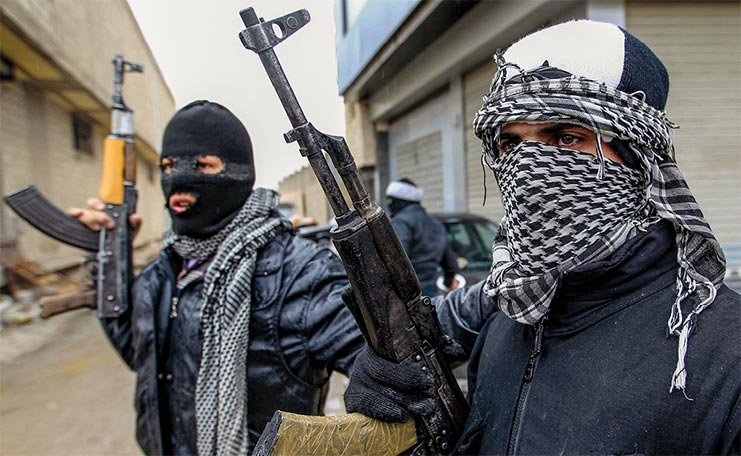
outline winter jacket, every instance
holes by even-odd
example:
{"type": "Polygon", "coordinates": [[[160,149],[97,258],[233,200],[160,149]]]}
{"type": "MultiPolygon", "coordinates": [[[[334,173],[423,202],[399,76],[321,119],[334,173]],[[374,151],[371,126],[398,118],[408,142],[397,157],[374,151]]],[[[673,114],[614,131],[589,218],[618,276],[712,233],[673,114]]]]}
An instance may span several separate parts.
{"type": "MultiPolygon", "coordinates": [[[[646,234],[633,239],[607,259],[567,275],[549,312],[541,337],[536,334],[536,328],[518,323],[495,311],[480,331],[469,366],[469,399],[471,411],[457,451],[463,454],[738,454],[741,431],[740,393],[741,389],[741,296],[723,286],[712,304],[700,314],[686,354],[686,395],[681,391],[668,391],[677,362],[678,338],[667,334],[667,323],[676,294],[677,252],[672,225],[661,222],[646,234]]],[[[448,308],[473,315],[475,309],[483,309],[481,319],[469,319],[466,326],[454,321],[443,322],[460,341],[467,333],[469,342],[490,307],[479,287],[453,292],[445,299],[448,308]]],[[[682,304],[685,312],[695,307],[695,301],[682,304]]]]}
{"type": "MultiPolygon", "coordinates": [[[[347,282],[343,266],[330,251],[287,231],[283,231],[259,251],[253,282],[248,359],[248,412],[250,443],[254,446],[266,423],[277,409],[308,415],[321,415],[327,389],[327,381],[332,369],[346,373],[364,342],[349,311],[344,307],[340,295],[347,282]]],[[[159,258],[143,270],[132,286],[132,305],[116,318],[102,320],[105,331],[129,367],[137,372],[135,403],[137,414],[137,440],[147,454],[196,454],[195,389],[201,353],[200,314],[203,289],[203,278],[187,285],[178,295],[176,291],[176,276],[181,269],[181,258],[169,249],[161,252],[159,258]],[[177,317],[169,318],[173,304],[177,305],[177,317]]]]}
{"type": "Polygon", "coordinates": [[[391,219],[392,224],[411,262],[423,289],[423,294],[430,295],[437,295],[435,283],[438,276],[438,268],[442,267],[447,279],[451,280],[457,270],[456,259],[448,243],[445,227],[441,222],[429,216],[421,205],[416,203],[410,203],[394,214],[391,219]]]}

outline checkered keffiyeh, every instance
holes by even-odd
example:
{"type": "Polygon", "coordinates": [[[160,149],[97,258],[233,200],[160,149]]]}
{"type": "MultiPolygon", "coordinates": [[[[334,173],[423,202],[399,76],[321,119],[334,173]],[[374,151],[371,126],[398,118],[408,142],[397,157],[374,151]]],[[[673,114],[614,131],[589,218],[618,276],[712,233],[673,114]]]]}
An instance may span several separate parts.
{"type": "Polygon", "coordinates": [[[500,53],[498,59],[499,69],[481,108],[474,118],[474,132],[483,142],[484,161],[493,169],[503,196],[505,211],[502,234],[492,247],[493,265],[486,289],[488,294],[499,302],[500,308],[512,318],[527,324],[535,324],[546,315],[561,276],[575,266],[604,258],[656,217],[670,221],[674,226],[677,238],[679,270],[676,285],[677,295],[668,324],[669,333],[678,337],[678,361],[669,390],[685,390],[686,375],[684,360],[690,335],[698,314],[714,301],[725,272],[725,258],[720,247],[672,157],[673,151],[670,129],[674,127],[664,113],[646,104],[640,94],[627,94],[585,78],[569,77],[550,79],[532,77],[512,64],[505,62],[500,53]],[[545,212],[536,219],[516,219],[523,212],[514,205],[524,197],[520,184],[530,189],[529,198],[553,185],[572,190],[555,194],[563,206],[572,206],[579,197],[587,200],[595,197],[601,184],[611,187],[627,177],[625,167],[606,161],[599,145],[596,163],[591,159],[595,182],[586,187],[581,185],[589,181],[589,156],[579,163],[566,163],[572,158],[552,158],[548,153],[553,147],[523,143],[514,150],[497,159],[497,146],[502,125],[510,122],[563,122],[579,125],[596,133],[598,142],[618,139],[626,142],[640,161],[640,188],[631,180],[622,188],[636,190],[636,195],[630,196],[624,192],[610,196],[625,206],[624,210],[617,207],[584,213],[575,229],[584,229],[584,234],[571,240],[562,236],[549,240],[554,226],[545,212]],[[542,162],[516,172],[518,157],[526,155],[524,150],[532,150],[542,162]],[[522,83],[505,83],[503,68],[520,70],[522,83]],[[687,310],[681,307],[693,294],[700,299],[693,309],[687,310]],[[606,225],[599,231],[586,220],[594,217],[606,225]],[[536,248],[545,252],[521,253],[547,238],[547,243],[536,248]],[[525,233],[536,228],[543,236],[538,238],[525,233]],[[626,210],[633,213],[623,223],[618,223],[626,210]],[[568,180],[576,175],[580,184],[569,185],[568,180]],[[569,173],[557,173],[565,165],[569,166],[569,173]],[[518,262],[522,258],[531,262],[526,266],[518,262]]]}
{"type": "Polygon", "coordinates": [[[213,258],[204,278],[204,301],[201,312],[201,328],[203,339],[201,363],[196,384],[196,414],[198,455],[246,455],[249,447],[247,390],[247,359],[252,283],[258,250],[274,238],[280,226],[290,227],[289,223],[273,214],[278,205],[279,195],[271,190],[255,188],[238,214],[226,227],[207,240],[202,240],[179,236],[166,236],[166,245],[171,245],[182,256],[201,259],[213,258]]]}
{"type": "Polygon", "coordinates": [[[546,315],[562,274],[581,264],[597,261],[607,256],[640,230],[645,230],[650,221],[640,172],[611,162],[606,163],[607,172],[603,178],[597,178],[598,163],[595,157],[568,149],[551,146],[536,142],[523,142],[494,163],[493,170],[502,194],[505,215],[500,226],[501,235],[507,240],[495,244],[497,260],[488,283],[487,291],[510,318],[525,324],[535,325],[546,315]]]}

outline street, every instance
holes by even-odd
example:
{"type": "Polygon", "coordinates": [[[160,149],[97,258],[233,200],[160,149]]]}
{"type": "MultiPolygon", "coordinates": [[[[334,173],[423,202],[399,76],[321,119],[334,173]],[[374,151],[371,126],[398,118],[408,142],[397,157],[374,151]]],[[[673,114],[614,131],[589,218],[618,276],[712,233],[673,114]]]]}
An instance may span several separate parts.
{"type": "Polygon", "coordinates": [[[133,391],[135,378],[111,347],[100,328],[94,311],[86,309],[70,312],[47,320],[5,329],[0,335],[0,454],[7,455],[133,455],[141,454],[134,437],[133,391]]]}
{"type": "MultiPolygon", "coordinates": [[[[0,453],[4,456],[27,455],[140,455],[141,451],[135,441],[135,415],[133,407],[133,395],[135,378],[112,348],[100,328],[94,311],[85,309],[73,311],[43,321],[7,328],[0,333],[0,453]]],[[[347,379],[335,374],[331,380],[330,392],[325,410],[326,414],[344,414],[344,407],[340,396],[347,379]]]]}

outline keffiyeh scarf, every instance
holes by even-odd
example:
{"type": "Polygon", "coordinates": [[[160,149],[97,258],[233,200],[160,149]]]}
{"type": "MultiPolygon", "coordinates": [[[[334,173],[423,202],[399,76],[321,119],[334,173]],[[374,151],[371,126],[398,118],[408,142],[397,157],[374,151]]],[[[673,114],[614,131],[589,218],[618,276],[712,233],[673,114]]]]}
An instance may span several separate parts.
{"type": "Polygon", "coordinates": [[[258,250],[274,238],[280,226],[291,227],[288,222],[273,215],[279,201],[279,195],[271,190],[256,187],[233,220],[215,235],[204,240],[175,235],[171,232],[165,233],[165,246],[172,246],[181,257],[204,260],[213,257],[204,279],[204,300],[201,312],[201,330],[203,335],[202,358],[196,385],[196,412],[198,453],[202,455],[246,455],[249,447],[247,400],[247,359],[252,282],[258,250]]]}
{"type": "Polygon", "coordinates": [[[586,78],[568,77],[548,80],[532,76],[504,60],[500,53],[497,57],[499,67],[482,107],[474,118],[474,132],[483,142],[483,161],[493,170],[502,194],[505,211],[501,232],[492,248],[493,266],[484,291],[498,303],[501,310],[516,321],[533,325],[545,318],[562,276],[578,265],[593,262],[608,256],[627,240],[659,219],[666,219],[674,225],[677,240],[679,270],[676,284],[677,294],[668,323],[668,333],[678,337],[678,360],[669,391],[686,389],[685,357],[689,338],[698,315],[714,301],[725,272],[725,258],[718,243],[674,161],[670,129],[674,127],[665,114],[643,102],[642,93],[626,94],[586,78]],[[578,125],[597,133],[597,157],[526,141],[501,157],[496,156],[502,126],[510,122],[544,123],[561,122],[578,125]],[[633,170],[605,159],[600,144],[615,139],[624,141],[640,161],[640,170],[633,170]],[[505,83],[503,69],[513,67],[521,73],[520,83],[505,83]],[[684,309],[691,295],[697,298],[693,309],[684,309]],[[554,202],[548,211],[544,198],[550,193],[554,202]]]}

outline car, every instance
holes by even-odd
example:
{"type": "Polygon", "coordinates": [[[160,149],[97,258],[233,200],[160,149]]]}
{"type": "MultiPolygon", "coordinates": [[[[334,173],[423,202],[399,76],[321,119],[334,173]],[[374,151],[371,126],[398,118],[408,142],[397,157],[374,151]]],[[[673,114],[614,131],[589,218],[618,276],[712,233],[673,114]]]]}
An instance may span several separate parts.
{"type": "MultiPolygon", "coordinates": [[[[431,213],[430,216],[442,222],[445,226],[450,244],[456,255],[460,271],[459,275],[463,278],[462,282],[472,285],[488,277],[491,265],[491,247],[498,228],[497,224],[487,218],[468,213],[457,212],[455,213],[431,213]]],[[[301,227],[297,230],[300,236],[332,248],[329,230],[335,225],[331,223],[326,225],[301,227]]],[[[440,277],[438,286],[444,291],[440,277]]]]}
{"type": "MultiPolygon", "coordinates": [[[[431,217],[441,221],[445,226],[450,244],[457,257],[460,274],[469,286],[484,280],[488,275],[491,267],[491,247],[498,230],[498,224],[484,217],[468,213],[460,213],[430,213],[431,217]]],[[[443,289],[442,282],[440,278],[438,286],[443,289]]]]}
{"type": "Polygon", "coordinates": [[[336,225],[333,223],[329,223],[331,224],[303,226],[297,229],[299,236],[313,241],[321,245],[325,245],[329,246],[331,243],[330,229],[336,225]]]}

